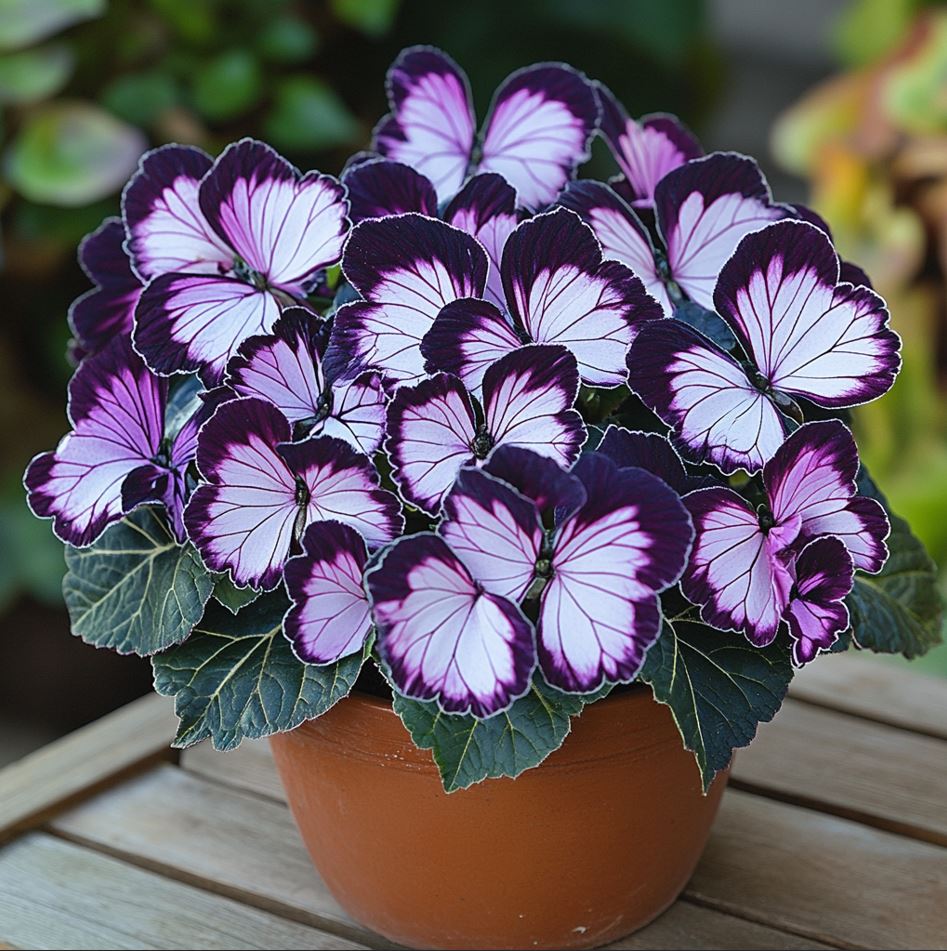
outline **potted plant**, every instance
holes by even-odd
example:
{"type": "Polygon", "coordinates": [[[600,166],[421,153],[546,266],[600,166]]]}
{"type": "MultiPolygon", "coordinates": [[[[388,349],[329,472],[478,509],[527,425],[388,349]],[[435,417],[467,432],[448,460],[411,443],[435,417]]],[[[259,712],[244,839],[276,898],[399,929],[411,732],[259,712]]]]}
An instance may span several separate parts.
{"type": "Polygon", "coordinates": [[[75,634],[95,645],[152,657],[157,692],[175,697],[181,747],[209,738],[219,750],[268,735],[302,835],[328,884],[351,913],[396,941],[426,947],[578,947],[604,943],[645,924],[678,896],[701,853],[735,750],[777,712],[795,670],[825,652],[857,647],[916,655],[940,638],[932,563],[859,465],[848,409],[885,394],[899,370],[899,340],[865,273],[837,257],[826,225],[807,209],[775,203],[755,162],[734,153],[709,153],[670,115],[632,120],[607,89],[565,65],[545,64],[514,72],[499,89],[479,135],[463,71],[439,50],[413,47],[400,55],[387,77],[391,111],[340,177],[297,171],[265,144],[243,139],[214,159],[193,148],[170,145],[147,154],[123,194],[123,214],[85,239],[79,257],[96,286],[71,308],[77,368],[69,389],[70,434],[26,471],[30,503],[66,543],[65,596],[75,634]],[[596,134],[612,149],[621,173],[608,184],[574,178],[596,134]]]}

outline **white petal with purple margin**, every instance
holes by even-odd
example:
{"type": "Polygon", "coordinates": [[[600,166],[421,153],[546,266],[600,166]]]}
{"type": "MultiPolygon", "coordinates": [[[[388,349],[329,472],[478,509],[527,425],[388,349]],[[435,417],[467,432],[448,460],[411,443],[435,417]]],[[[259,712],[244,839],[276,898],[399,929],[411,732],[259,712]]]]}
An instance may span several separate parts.
{"type": "Polygon", "coordinates": [[[334,521],[321,521],[308,526],[303,541],[303,554],[288,561],[285,572],[286,588],[293,603],[284,620],[284,632],[302,663],[329,664],[362,649],[371,629],[370,605],[361,581],[367,557],[366,543],[352,527],[334,521]]]}
{"type": "Polygon", "coordinates": [[[661,308],[645,290],[640,280],[622,263],[603,260],[601,248],[590,228],[573,212],[561,207],[522,223],[507,240],[501,268],[507,303],[515,322],[522,326],[533,342],[563,344],[576,356],[582,381],[593,386],[613,387],[625,382],[627,375],[625,360],[627,350],[641,326],[662,316],[661,308]]]}
{"type": "Polygon", "coordinates": [[[786,423],[772,400],[751,383],[744,371],[732,358],[697,331],[672,318],[652,323],[640,332],[628,354],[629,386],[674,432],[674,443],[684,456],[695,462],[712,462],[728,475],[742,468],[756,473],[783,443],[786,423]]]}
{"type": "Polygon", "coordinates": [[[713,300],[719,313],[726,319],[770,385],[777,390],[801,395],[821,405],[833,407],[850,406],[880,397],[892,386],[900,365],[900,339],[888,327],[888,312],[883,300],[868,288],[839,283],[840,261],[827,236],[818,228],[803,221],[783,221],[745,237],[721,272],[713,300]]]}
{"type": "Polygon", "coordinates": [[[346,247],[342,265],[344,274],[366,301],[348,304],[337,311],[325,367],[330,375],[341,376],[349,365],[375,368],[396,382],[409,382],[424,375],[424,363],[419,344],[444,306],[459,297],[480,297],[486,283],[488,260],[484,250],[474,238],[444,223],[414,213],[361,222],[353,231],[346,247]]]}
{"type": "Polygon", "coordinates": [[[74,429],[63,438],[56,450],[34,457],[25,474],[29,505],[37,516],[52,518],[56,535],[77,548],[91,544],[109,524],[125,515],[122,488],[127,476],[156,457],[163,435],[167,383],[154,377],[124,337],[117,337],[99,353],[85,360],[69,384],[69,417],[74,429]]]}
{"type": "Polygon", "coordinates": [[[513,602],[484,590],[442,538],[428,533],[402,538],[388,550],[382,562],[365,575],[378,634],[378,649],[398,691],[415,699],[435,700],[446,713],[470,713],[482,719],[500,712],[528,690],[536,662],[533,626],[513,602]]]}
{"type": "Polygon", "coordinates": [[[553,545],[551,576],[542,594],[538,646],[541,667],[547,682],[566,691],[584,693],[599,689],[605,682],[628,682],[637,674],[660,629],[660,610],[657,594],[677,581],[684,569],[693,536],[691,521],[679,497],[657,478],[640,469],[619,469],[610,459],[595,452],[582,457],[573,470],[589,494],[587,503],[558,527],[553,545]]]}

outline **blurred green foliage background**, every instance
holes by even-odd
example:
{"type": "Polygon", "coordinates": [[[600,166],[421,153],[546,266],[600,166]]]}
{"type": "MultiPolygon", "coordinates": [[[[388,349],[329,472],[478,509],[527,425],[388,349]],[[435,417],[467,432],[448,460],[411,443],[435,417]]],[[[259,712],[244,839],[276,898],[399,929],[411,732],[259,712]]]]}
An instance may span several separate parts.
{"type": "MultiPolygon", "coordinates": [[[[611,86],[633,115],[658,110],[677,112],[715,147],[752,148],[759,116],[742,115],[741,90],[729,93],[737,116],[715,142],[711,122],[729,74],[742,75],[720,47],[712,19],[741,24],[787,15],[754,0],[480,0],[476,4],[423,0],[0,0],[0,663],[0,699],[26,716],[48,712],[50,703],[25,686],[45,677],[49,693],[62,697],[63,726],[95,716],[148,686],[147,665],[98,653],[70,639],[59,592],[63,559],[48,525],[29,516],[19,483],[32,454],[53,446],[65,430],[64,393],[71,369],[65,360],[68,304],[89,285],[74,258],[79,239],[119,208],[120,191],[144,149],[170,141],[198,144],[212,153],[247,133],[267,140],[300,166],[338,173],[347,155],[367,145],[372,125],[385,113],[384,72],[402,46],[428,42],[445,48],[468,70],[481,116],[495,87],[512,69],[541,60],[565,60],[611,86]]],[[[895,325],[905,338],[907,370],[892,395],[857,418],[878,481],[917,528],[941,564],[947,564],[947,407],[944,402],[947,247],[947,32],[947,21],[916,0],[831,0],[843,13],[833,32],[837,61],[850,69],[786,114],[774,131],[774,154],[785,169],[812,182],[812,199],[833,226],[844,254],[865,265],[892,303],[895,325]],[[882,126],[876,122],[880,74],[886,76],[882,126]]],[[[759,75],[771,74],[770,55],[789,35],[776,21],[756,53],[759,75]]],[[[587,175],[612,173],[605,151],[598,147],[587,175]]],[[[926,661],[947,674],[947,650],[926,661]]],[[[804,29],[796,45],[814,43],[804,29]]],[[[764,102],[767,124],[776,108],[764,102]]]]}

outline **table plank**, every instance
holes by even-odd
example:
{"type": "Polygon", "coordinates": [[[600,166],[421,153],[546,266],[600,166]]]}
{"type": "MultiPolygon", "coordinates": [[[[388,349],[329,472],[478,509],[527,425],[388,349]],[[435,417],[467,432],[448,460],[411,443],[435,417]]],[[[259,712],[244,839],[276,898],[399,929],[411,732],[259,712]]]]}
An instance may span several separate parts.
{"type": "Polygon", "coordinates": [[[364,946],[176,882],[34,831],[0,850],[0,938],[23,948],[99,949],[154,948],[258,949],[276,948],[353,949],[364,946]]]}
{"type": "Polygon", "coordinates": [[[29,755],[0,771],[0,844],[23,829],[36,824],[53,810],[115,776],[167,754],[176,723],[170,700],[156,695],[149,695],[29,755]]]}
{"type": "Polygon", "coordinates": [[[763,724],[755,741],[736,756],[732,776],[734,784],[778,798],[828,811],[910,836],[947,846],[947,742],[789,699],[771,723],[763,724]]]}
{"type": "Polygon", "coordinates": [[[849,652],[844,654],[825,655],[796,674],[789,693],[797,699],[879,722],[941,738],[947,739],[947,679],[906,671],[880,661],[849,652]]]}
{"type": "MultiPolygon", "coordinates": [[[[300,921],[322,924],[361,940],[372,940],[336,903],[312,867],[286,807],[277,801],[207,781],[178,767],[158,766],[154,770],[56,817],[52,825],[56,833],[87,846],[99,848],[154,869],[300,921]]],[[[748,923],[719,910],[695,910],[685,902],[679,902],[653,924],[616,947],[628,948],[649,947],[701,948],[734,947],[784,948],[800,946],[800,940],[776,929],[748,923]]],[[[815,942],[801,942],[805,947],[823,947],[815,942]]]]}
{"type": "Polygon", "coordinates": [[[879,948],[942,948],[947,937],[947,849],[888,833],[847,820],[730,789],[726,793],[706,851],[686,894],[703,904],[811,938],[846,947],[879,948]]]}

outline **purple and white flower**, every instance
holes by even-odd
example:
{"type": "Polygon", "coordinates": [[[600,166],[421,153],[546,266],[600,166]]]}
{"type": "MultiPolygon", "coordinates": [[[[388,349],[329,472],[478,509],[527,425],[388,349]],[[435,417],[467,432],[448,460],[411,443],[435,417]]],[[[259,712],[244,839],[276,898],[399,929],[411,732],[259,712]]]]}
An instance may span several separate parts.
{"type": "MultiPolygon", "coordinates": [[[[857,452],[850,431],[838,420],[807,423],[790,436],[763,469],[762,479],[767,503],[758,511],[733,489],[722,487],[699,489],[684,498],[697,532],[692,555],[680,584],[687,599],[701,606],[701,619],[720,630],[740,630],[757,646],[773,641],[786,615],[800,571],[808,579],[816,554],[812,554],[799,566],[800,550],[815,540],[831,535],[843,544],[856,568],[870,572],[880,571],[888,555],[885,540],[890,526],[881,504],[856,494],[857,452]]],[[[847,561],[836,559],[835,564],[844,575],[847,561]]],[[[835,591],[837,586],[818,584],[816,589],[835,591]]],[[[818,640],[811,631],[806,636],[809,641],[818,640]]],[[[850,589],[851,569],[847,571],[850,589]]]]}
{"type": "Polygon", "coordinates": [[[598,104],[592,87],[582,74],[563,64],[539,64],[512,73],[497,90],[481,135],[477,135],[468,79],[454,60],[435,48],[419,46],[404,50],[388,71],[387,86],[391,112],[376,127],[373,140],[376,153],[409,166],[426,176],[433,184],[440,203],[450,200],[461,188],[471,171],[500,173],[517,191],[517,204],[534,210],[549,204],[580,164],[589,157],[588,145],[598,123],[598,104]]]}
{"type": "Polygon", "coordinates": [[[484,375],[481,402],[477,404],[458,378],[442,372],[412,387],[402,387],[396,394],[389,409],[386,447],[392,463],[393,475],[405,500],[430,514],[436,513],[444,496],[462,466],[484,460],[496,445],[525,447],[568,466],[575,460],[587,434],[581,417],[573,407],[580,383],[575,358],[563,347],[527,346],[505,356],[490,367],[484,375]]]}
{"type": "Polygon", "coordinates": [[[270,331],[284,306],[304,298],[321,270],[339,260],[349,225],[344,187],[334,178],[314,172],[303,175],[265,144],[247,139],[230,146],[198,180],[207,158],[195,150],[159,150],[143,162],[142,169],[126,190],[124,204],[131,256],[139,275],[151,278],[136,311],[135,345],[155,371],[166,374],[198,370],[209,384],[220,382],[228,359],[245,338],[270,331]]]}
{"type": "Polygon", "coordinates": [[[229,571],[235,585],[271,589],[279,583],[286,562],[308,523],[332,519],[355,528],[373,548],[397,538],[405,525],[397,497],[379,486],[379,477],[369,459],[345,442],[332,436],[320,436],[291,444],[292,428],[284,415],[270,403],[254,396],[224,402],[199,432],[196,463],[204,481],[192,494],[184,515],[189,536],[212,571],[229,571]]]}
{"type": "Polygon", "coordinates": [[[687,458],[711,462],[728,474],[740,469],[756,473],[775,453],[785,438],[788,424],[782,412],[789,396],[800,396],[824,407],[849,407],[878,397],[891,388],[900,364],[898,336],[888,327],[888,313],[882,299],[870,289],[839,282],[839,259],[824,232],[802,221],[779,222],[747,236],[721,272],[715,296],[718,311],[736,335],[751,364],[746,367],[689,326],[673,319],[657,322],[644,329],[628,352],[629,385],[674,431],[676,445],[687,458]]]}

